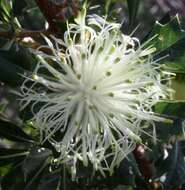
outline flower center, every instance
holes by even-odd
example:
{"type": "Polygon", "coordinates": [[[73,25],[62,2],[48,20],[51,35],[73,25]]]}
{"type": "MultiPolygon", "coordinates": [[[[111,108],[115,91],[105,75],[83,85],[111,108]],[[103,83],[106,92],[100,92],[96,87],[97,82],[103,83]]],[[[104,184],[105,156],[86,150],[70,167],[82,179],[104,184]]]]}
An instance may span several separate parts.
{"type": "Polygon", "coordinates": [[[93,102],[97,99],[99,98],[97,94],[97,87],[96,85],[88,84],[80,83],[77,89],[77,93],[79,93],[80,97],[81,100],[85,102],[85,103],[89,105],[89,104],[92,105],[92,101],[93,102]]]}

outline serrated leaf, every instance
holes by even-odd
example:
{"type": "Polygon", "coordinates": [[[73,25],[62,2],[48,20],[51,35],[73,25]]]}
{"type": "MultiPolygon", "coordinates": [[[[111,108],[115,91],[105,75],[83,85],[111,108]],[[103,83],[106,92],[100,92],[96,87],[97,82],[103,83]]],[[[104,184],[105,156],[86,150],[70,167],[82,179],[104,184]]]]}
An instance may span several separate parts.
{"type": "Polygon", "coordinates": [[[185,74],[185,37],[183,37],[174,44],[168,48],[163,51],[163,52],[158,55],[158,57],[161,57],[167,55],[168,57],[163,60],[162,61],[161,63],[165,64],[165,68],[170,71],[172,72],[185,74]]]}
{"type": "Polygon", "coordinates": [[[152,45],[157,49],[157,53],[159,53],[173,45],[178,41],[184,37],[185,36],[185,32],[181,29],[179,20],[178,16],[175,16],[175,17],[171,19],[171,21],[166,24],[162,24],[157,21],[150,35],[151,37],[156,35],[158,36],[151,41],[151,45],[152,45]]]}
{"type": "Polygon", "coordinates": [[[177,73],[185,73],[185,31],[183,30],[182,30],[178,16],[174,16],[168,23],[164,24],[157,22],[156,23],[149,37],[157,35],[157,37],[152,40],[151,39],[150,45],[154,46],[157,50],[154,59],[158,60],[162,57],[166,57],[159,62],[164,65],[164,68],[170,71],[177,73]]]}
{"type": "Polygon", "coordinates": [[[32,143],[34,142],[32,138],[27,134],[19,127],[12,123],[6,121],[0,120],[0,135],[2,138],[6,138],[13,141],[23,142],[32,143]]]}

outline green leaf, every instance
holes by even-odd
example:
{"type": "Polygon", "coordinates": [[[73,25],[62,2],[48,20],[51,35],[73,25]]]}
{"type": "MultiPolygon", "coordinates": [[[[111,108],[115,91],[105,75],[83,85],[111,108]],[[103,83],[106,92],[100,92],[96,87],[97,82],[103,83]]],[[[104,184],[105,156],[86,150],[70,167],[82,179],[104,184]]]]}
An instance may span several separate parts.
{"type": "Polygon", "coordinates": [[[118,169],[115,171],[114,176],[114,183],[125,185],[135,186],[136,184],[135,180],[136,176],[139,176],[140,174],[138,166],[134,157],[132,153],[128,155],[127,159],[124,159],[121,163],[118,169]]]}
{"type": "Polygon", "coordinates": [[[173,45],[177,42],[184,37],[185,37],[185,32],[181,29],[179,20],[178,16],[175,16],[175,17],[171,19],[171,21],[165,24],[162,24],[158,22],[157,21],[150,35],[150,37],[158,35],[157,36],[157,37],[153,39],[150,43],[157,49],[157,53],[161,52],[166,49],[173,45]]]}
{"type": "Polygon", "coordinates": [[[51,151],[47,149],[43,148],[34,147],[27,156],[27,158],[25,159],[23,164],[22,167],[24,173],[24,177],[27,182],[30,183],[29,180],[30,178],[30,181],[33,180],[34,177],[33,176],[37,175],[37,173],[46,161],[51,154],[51,151]]]}
{"type": "Polygon", "coordinates": [[[154,59],[158,60],[162,57],[166,57],[159,62],[163,65],[166,70],[168,70],[177,73],[185,73],[185,31],[181,29],[180,21],[178,16],[176,16],[172,18],[171,19],[168,23],[164,24],[157,22],[156,23],[150,35],[149,34],[150,37],[155,36],[157,36],[152,40],[150,41],[149,45],[151,45],[155,47],[157,51],[154,57],[154,59]]]}
{"type": "Polygon", "coordinates": [[[0,77],[0,81],[1,81],[9,85],[14,86],[20,85],[23,81],[23,77],[22,78],[21,73],[23,76],[24,71],[22,68],[12,63],[5,59],[0,55],[0,70],[1,72],[0,77]]]}
{"type": "Polygon", "coordinates": [[[164,102],[160,102],[155,105],[154,110],[156,113],[163,114],[174,117],[175,118],[181,118],[181,119],[185,118],[185,111],[184,113],[185,107],[185,102],[181,101],[162,101],[164,102]]]}
{"type": "Polygon", "coordinates": [[[0,166],[3,166],[7,164],[11,164],[21,162],[25,157],[28,153],[28,152],[24,150],[14,149],[0,148],[0,166]]]}
{"type": "Polygon", "coordinates": [[[41,177],[45,168],[46,168],[48,164],[47,160],[46,162],[44,162],[42,166],[37,170],[35,174],[31,180],[29,180],[24,189],[25,190],[32,190],[37,188],[41,177]]]}
{"type": "Polygon", "coordinates": [[[9,22],[11,17],[12,3],[11,1],[7,0],[1,0],[0,3],[0,20],[2,20],[4,22],[9,22]]]}
{"type": "Polygon", "coordinates": [[[135,22],[139,7],[140,1],[141,0],[127,0],[128,7],[129,13],[129,19],[130,25],[134,24],[134,22],[135,22]]]}
{"type": "Polygon", "coordinates": [[[29,49],[19,45],[15,44],[13,44],[10,49],[7,50],[9,51],[0,50],[0,56],[2,57],[11,63],[20,67],[27,70],[33,70],[35,68],[37,61],[34,57],[33,54],[30,53],[29,49]]]}
{"type": "Polygon", "coordinates": [[[19,127],[12,123],[1,120],[0,121],[0,136],[4,138],[6,138],[13,141],[23,142],[32,143],[34,142],[32,138],[27,134],[19,127]]]}
{"type": "Polygon", "coordinates": [[[185,36],[182,38],[174,44],[168,48],[164,50],[161,54],[158,55],[158,57],[161,57],[167,55],[169,56],[160,62],[163,64],[165,64],[165,69],[169,70],[169,71],[181,74],[185,74],[185,36]]]}
{"type": "Polygon", "coordinates": [[[38,186],[37,190],[59,190],[57,189],[58,185],[62,179],[61,180],[61,175],[60,171],[58,172],[50,172],[46,171],[49,169],[47,167],[47,170],[43,172],[43,176],[42,176],[38,186]]]}
{"type": "Polygon", "coordinates": [[[25,185],[23,178],[23,174],[21,168],[21,164],[16,165],[13,169],[12,167],[12,169],[9,173],[2,178],[1,182],[2,190],[23,190],[25,185]]]}
{"type": "Polygon", "coordinates": [[[176,102],[161,102],[156,104],[154,108],[154,111],[159,114],[161,115],[161,117],[167,118],[166,122],[157,122],[156,124],[156,128],[157,138],[161,141],[167,141],[173,135],[177,135],[182,136],[183,132],[183,128],[182,123],[184,121],[185,117],[185,111],[184,113],[185,107],[185,102],[178,101],[176,102]]]}
{"type": "Polygon", "coordinates": [[[112,1],[113,0],[107,0],[105,6],[105,10],[106,14],[108,14],[109,8],[112,1]]]}
{"type": "Polygon", "coordinates": [[[172,80],[171,83],[171,88],[175,91],[174,98],[175,100],[184,101],[185,101],[185,92],[184,94],[185,90],[185,75],[181,76],[179,75],[180,74],[176,75],[176,80],[172,80]]]}
{"type": "Polygon", "coordinates": [[[27,4],[25,1],[26,0],[20,0],[22,1],[18,0],[14,0],[13,3],[13,11],[14,15],[17,15],[15,16],[21,15],[24,8],[26,8],[27,4]]]}
{"type": "Polygon", "coordinates": [[[48,170],[43,174],[43,171],[47,166],[49,162],[48,158],[51,154],[51,151],[47,149],[36,147],[35,147],[31,149],[31,151],[15,150],[16,149],[6,150],[0,153],[0,162],[3,160],[7,160],[11,162],[9,163],[13,163],[16,161],[11,160],[12,158],[16,159],[18,158],[22,158],[25,160],[20,163],[10,169],[9,173],[5,175],[2,179],[2,186],[3,190],[15,190],[19,189],[24,190],[30,190],[37,189],[37,187],[40,183],[40,180],[42,176],[42,182],[46,180],[42,175],[52,174],[48,170]]]}
{"type": "Polygon", "coordinates": [[[3,167],[0,167],[0,177],[3,177],[4,176],[11,171],[12,167],[13,164],[6,164],[8,165],[4,164],[3,167]]]}

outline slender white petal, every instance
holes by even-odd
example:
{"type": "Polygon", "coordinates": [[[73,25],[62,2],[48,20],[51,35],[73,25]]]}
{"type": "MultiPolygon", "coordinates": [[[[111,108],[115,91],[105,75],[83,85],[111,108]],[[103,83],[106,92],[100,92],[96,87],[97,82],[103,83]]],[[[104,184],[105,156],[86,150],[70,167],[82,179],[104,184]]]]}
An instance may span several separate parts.
{"type": "Polygon", "coordinates": [[[41,142],[49,141],[55,146],[57,151],[61,153],[59,160],[71,166],[73,176],[75,175],[77,162],[82,161],[86,167],[90,162],[95,170],[99,170],[104,175],[106,171],[113,172],[114,168],[132,151],[136,143],[141,142],[140,133],[145,132],[142,123],[154,125],[154,121],[163,121],[164,119],[157,116],[152,112],[152,106],[162,99],[169,97],[169,91],[166,78],[170,78],[171,74],[160,71],[160,66],[150,57],[155,48],[149,47],[145,44],[141,46],[139,40],[123,34],[120,31],[120,25],[116,23],[109,23],[104,19],[93,14],[86,20],[85,16],[78,20],[76,24],[68,24],[68,28],[64,35],[64,40],[51,36],[51,39],[44,37],[48,46],[52,51],[52,55],[45,54],[38,49],[35,53],[38,57],[39,61],[32,78],[27,78],[22,86],[22,98],[21,105],[24,109],[28,104],[32,104],[32,110],[34,115],[33,121],[40,131],[41,142]],[[48,75],[43,74],[43,68],[48,75]],[[56,138],[56,134],[61,137],[56,138]]]}

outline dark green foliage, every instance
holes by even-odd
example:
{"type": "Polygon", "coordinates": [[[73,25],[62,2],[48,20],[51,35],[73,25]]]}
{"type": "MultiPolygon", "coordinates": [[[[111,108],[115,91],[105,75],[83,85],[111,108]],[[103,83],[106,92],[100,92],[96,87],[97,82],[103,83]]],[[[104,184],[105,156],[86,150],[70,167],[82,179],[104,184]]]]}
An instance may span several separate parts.
{"type": "Polygon", "coordinates": [[[151,43],[156,47],[158,53],[164,50],[165,50],[173,45],[185,36],[185,32],[181,29],[179,21],[179,17],[177,16],[176,16],[173,18],[168,22],[164,24],[159,22],[156,22],[156,23],[150,35],[150,36],[154,36],[157,35],[151,43]]]}
{"type": "Polygon", "coordinates": [[[26,0],[22,0],[21,2],[17,0],[14,0],[13,3],[13,12],[15,16],[20,16],[26,7],[27,5],[26,0]]]}
{"type": "Polygon", "coordinates": [[[130,25],[134,24],[134,23],[136,19],[140,3],[140,0],[127,0],[128,7],[129,13],[129,21],[130,25]]]}
{"type": "Polygon", "coordinates": [[[185,111],[184,113],[185,107],[185,102],[160,102],[162,103],[158,103],[155,107],[155,112],[161,114],[168,119],[170,120],[165,123],[158,123],[156,124],[156,128],[158,136],[158,140],[159,139],[162,141],[167,142],[168,138],[169,140],[171,136],[176,135],[182,135],[183,133],[183,122],[185,119],[185,111]]]}
{"type": "Polygon", "coordinates": [[[32,138],[24,132],[23,131],[22,129],[12,123],[1,120],[0,121],[0,136],[8,139],[13,141],[28,142],[33,142],[32,138]]]}
{"type": "Polygon", "coordinates": [[[14,165],[21,162],[25,157],[27,154],[26,150],[22,149],[15,149],[1,148],[0,151],[0,166],[7,166],[5,165],[10,164],[14,165]]]}
{"type": "Polygon", "coordinates": [[[19,83],[19,85],[23,82],[23,78],[21,77],[21,73],[23,76],[24,70],[22,68],[16,65],[15,65],[4,58],[0,56],[0,69],[2,73],[1,72],[0,79],[1,81],[8,84],[13,86],[17,86],[19,83]]]}

